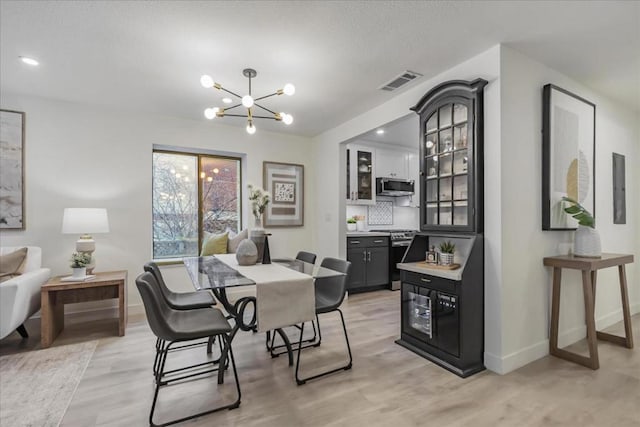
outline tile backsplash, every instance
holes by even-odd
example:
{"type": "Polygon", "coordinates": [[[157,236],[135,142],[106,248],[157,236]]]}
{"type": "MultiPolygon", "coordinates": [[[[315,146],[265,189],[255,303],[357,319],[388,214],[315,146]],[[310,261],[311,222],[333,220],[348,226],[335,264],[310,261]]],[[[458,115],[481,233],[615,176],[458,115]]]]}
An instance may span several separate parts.
{"type": "Polygon", "coordinates": [[[392,223],[376,225],[371,225],[369,215],[368,206],[348,205],[346,207],[346,215],[345,219],[357,215],[361,215],[365,216],[365,224],[368,229],[382,228],[397,229],[408,229],[419,230],[419,209],[415,207],[410,207],[392,206],[392,223]]]}
{"type": "Polygon", "coordinates": [[[367,223],[369,225],[393,225],[393,202],[389,201],[377,201],[375,205],[368,206],[367,211],[368,212],[367,223]]]}

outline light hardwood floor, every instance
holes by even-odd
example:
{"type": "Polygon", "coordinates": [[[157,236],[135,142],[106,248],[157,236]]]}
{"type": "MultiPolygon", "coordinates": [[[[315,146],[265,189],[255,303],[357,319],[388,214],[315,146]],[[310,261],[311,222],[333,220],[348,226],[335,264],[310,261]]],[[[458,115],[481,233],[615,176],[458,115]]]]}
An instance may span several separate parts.
{"type": "MultiPolygon", "coordinates": [[[[459,378],[394,343],[399,333],[399,292],[381,291],[351,296],[343,305],[354,357],[353,368],[297,387],[286,357],[271,359],[264,347],[264,335],[240,332],[233,344],[242,390],[242,404],[238,409],[209,415],[186,424],[198,426],[433,426],[640,426],[640,352],[599,341],[601,367],[597,372],[563,360],[547,356],[503,377],[486,371],[466,379],[459,378]]],[[[145,426],[153,392],[151,368],[155,340],[143,318],[130,318],[126,337],[111,336],[118,328],[115,320],[76,324],[69,322],[54,346],[90,339],[98,339],[99,343],[61,424],[67,426],[145,426]]],[[[206,378],[161,389],[158,417],[175,417],[205,408],[220,399],[215,379],[206,378]]],[[[311,367],[324,363],[340,364],[344,359],[344,344],[337,315],[322,316],[323,344],[320,348],[303,352],[303,366],[311,367]]],[[[23,343],[15,336],[0,342],[0,354],[39,348],[39,328],[34,320],[27,325],[33,337],[23,343]]],[[[204,360],[204,349],[200,348],[173,353],[173,363],[204,360]]],[[[633,317],[634,336],[639,343],[640,315],[633,317]]],[[[223,395],[227,395],[233,382],[228,373],[223,395]]],[[[622,333],[622,323],[610,327],[609,332],[622,333]]],[[[583,341],[573,345],[574,349],[587,349],[583,341]]]]}

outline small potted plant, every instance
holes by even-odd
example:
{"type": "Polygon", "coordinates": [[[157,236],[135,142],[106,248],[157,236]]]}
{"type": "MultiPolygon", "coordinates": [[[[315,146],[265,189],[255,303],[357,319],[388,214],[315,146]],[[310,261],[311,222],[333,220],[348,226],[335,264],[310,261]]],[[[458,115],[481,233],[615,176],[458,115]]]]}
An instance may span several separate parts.
{"type": "Polygon", "coordinates": [[[600,258],[601,254],[601,243],[599,234],[595,227],[595,220],[592,214],[585,209],[580,203],[573,199],[565,196],[561,199],[571,205],[563,209],[569,214],[578,221],[578,226],[574,238],[574,246],[573,255],[580,257],[600,258]]]}
{"type": "Polygon", "coordinates": [[[443,241],[439,246],[440,252],[439,261],[440,259],[440,264],[445,265],[449,265],[453,264],[455,249],[455,245],[450,241],[443,241]]]}
{"type": "Polygon", "coordinates": [[[87,253],[83,252],[74,252],[71,257],[71,267],[73,272],[72,274],[72,278],[82,280],[86,277],[86,267],[91,261],[91,255],[87,253]]]}
{"type": "Polygon", "coordinates": [[[347,231],[356,231],[356,226],[357,220],[353,217],[347,219],[347,231]]]}

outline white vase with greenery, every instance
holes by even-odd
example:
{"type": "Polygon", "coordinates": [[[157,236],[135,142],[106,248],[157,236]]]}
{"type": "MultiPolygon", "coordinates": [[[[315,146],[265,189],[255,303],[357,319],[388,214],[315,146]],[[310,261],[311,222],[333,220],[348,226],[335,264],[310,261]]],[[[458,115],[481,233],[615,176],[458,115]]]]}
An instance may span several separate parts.
{"type": "Polygon", "coordinates": [[[441,265],[450,265],[454,263],[455,244],[450,241],[443,241],[439,246],[440,251],[439,258],[441,265]]]}
{"type": "Polygon", "coordinates": [[[81,252],[74,252],[71,257],[71,263],[70,267],[72,268],[72,278],[82,280],[86,277],[86,267],[90,264],[91,260],[91,255],[87,253],[81,252]]]}
{"type": "Polygon", "coordinates": [[[602,256],[600,235],[595,228],[595,219],[580,203],[568,197],[563,197],[563,201],[572,204],[565,208],[565,212],[573,216],[578,222],[578,227],[574,236],[574,246],[573,255],[579,257],[598,258],[602,256]]]}

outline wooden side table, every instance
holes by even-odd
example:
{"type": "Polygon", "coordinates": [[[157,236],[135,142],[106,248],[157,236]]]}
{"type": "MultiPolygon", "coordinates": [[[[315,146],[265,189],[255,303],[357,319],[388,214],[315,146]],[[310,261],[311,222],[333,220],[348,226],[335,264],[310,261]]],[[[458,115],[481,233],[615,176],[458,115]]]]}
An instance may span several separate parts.
{"type": "Polygon", "coordinates": [[[62,275],[55,277],[41,287],[41,299],[42,303],[41,316],[41,348],[48,348],[64,328],[64,304],[76,303],[115,298],[119,299],[119,336],[124,336],[127,319],[126,293],[127,271],[97,272],[96,277],[88,281],[76,282],[61,282],[62,275]]]}
{"type": "Polygon", "coordinates": [[[609,341],[633,349],[632,329],[625,269],[625,264],[633,263],[634,259],[633,255],[627,254],[613,254],[607,253],[598,258],[590,258],[576,257],[572,255],[562,256],[545,257],[543,261],[545,266],[553,267],[553,279],[550,342],[550,354],[577,363],[595,370],[599,368],[599,364],[597,344],[597,339],[609,341]],[[582,277],[589,357],[580,355],[558,348],[558,336],[561,278],[562,268],[582,270],[582,277]],[[596,330],[594,315],[597,273],[599,269],[618,266],[625,334],[625,338],[596,330]]]}

